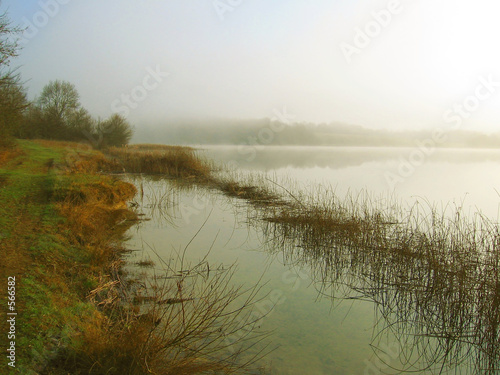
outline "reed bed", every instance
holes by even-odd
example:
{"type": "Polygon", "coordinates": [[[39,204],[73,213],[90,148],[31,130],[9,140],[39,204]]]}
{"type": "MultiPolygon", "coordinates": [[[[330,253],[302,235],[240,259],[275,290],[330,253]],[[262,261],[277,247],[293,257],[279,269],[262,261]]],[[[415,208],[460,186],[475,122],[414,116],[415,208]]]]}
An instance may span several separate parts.
{"type": "Polygon", "coordinates": [[[179,257],[176,261],[167,263],[160,259],[157,266],[137,284],[134,293],[134,298],[140,296],[147,302],[136,307],[141,319],[145,319],[152,324],[150,340],[146,343],[157,359],[155,367],[159,373],[174,374],[190,369],[185,373],[239,373],[256,372],[258,368],[254,364],[269,351],[265,345],[255,350],[249,350],[254,346],[268,337],[269,333],[258,329],[259,322],[265,317],[254,318],[253,308],[263,297],[259,297],[260,286],[256,285],[246,288],[235,286],[232,280],[235,270],[234,266],[211,266],[204,260],[196,264],[188,264],[179,257]]]}
{"type": "MultiPolygon", "coordinates": [[[[252,223],[259,226],[269,239],[270,251],[280,251],[290,262],[305,264],[311,268],[320,293],[331,298],[363,299],[375,302],[381,317],[374,342],[385,334],[395,337],[399,340],[402,351],[398,370],[412,372],[426,370],[435,373],[442,373],[459,366],[466,366],[471,374],[497,374],[500,370],[500,232],[498,224],[480,214],[468,215],[459,207],[438,208],[421,202],[407,208],[393,198],[375,199],[365,192],[340,198],[332,189],[319,189],[307,192],[297,192],[264,177],[243,179],[235,173],[215,174],[207,163],[202,168],[154,167],[141,168],[142,161],[127,161],[124,165],[133,166],[130,171],[161,173],[182,177],[181,170],[196,171],[184,174],[200,185],[218,190],[230,197],[243,200],[255,209],[252,223]],[[418,368],[414,366],[416,362],[425,364],[418,368]]],[[[111,154],[119,155],[122,151],[112,149],[111,154]]]]}
{"type": "MultiPolygon", "coordinates": [[[[182,270],[169,265],[160,270],[154,267],[154,273],[143,274],[133,278],[125,274],[121,263],[117,262],[108,275],[99,282],[99,286],[88,293],[88,299],[99,309],[82,318],[77,329],[79,334],[73,334],[69,345],[60,349],[58,354],[49,364],[50,374],[148,374],[226,374],[261,373],[256,363],[269,351],[265,345],[255,350],[248,350],[267,338],[270,333],[257,330],[261,317],[256,319],[252,307],[260,301],[258,297],[259,287],[242,288],[233,286],[231,280],[234,273],[234,267],[215,267],[211,269],[207,264],[189,266],[185,264],[182,270]]],[[[147,262],[147,270],[155,266],[147,262]]],[[[67,327],[72,331],[76,327],[67,327]]]]}
{"type": "Polygon", "coordinates": [[[445,214],[434,207],[424,207],[419,203],[407,210],[393,204],[390,210],[378,208],[364,195],[342,201],[333,196],[322,198],[305,206],[299,205],[268,209],[258,222],[272,243],[270,250],[283,252],[289,262],[307,264],[312,270],[320,293],[329,297],[370,300],[376,303],[381,316],[377,340],[384,334],[396,336],[402,349],[400,371],[429,370],[437,374],[459,365],[468,366],[469,372],[475,374],[496,374],[500,369],[500,276],[500,234],[498,225],[480,214],[468,219],[458,207],[454,215],[445,214]],[[414,368],[415,357],[426,366],[414,368]]]}
{"type": "Polygon", "coordinates": [[[170,146],[165,148],[157,148],[151,149],[137,145],[124,148],[118,148],[114,147],[107,150],[107,154],[120,164],[122,170],[131,173],[159,174],[171,177],[200,180],[205,180],[209,179],[212,168],[208,162],[201,159],[197,156],[195,150],[191,148],[170,146]]]}
{"type": "Polygon", "coordinates": [[[216,173],[225,168],[218,166],[212,162],[202,159],[193,148],[178,146],[168,146],[144,144],[142,145],[134,145],[123,148],[109,148],[106,153],[112,158],[108,167],[115,172],[140,173],[150,175],[157,175],[189,182],[216,189],[221,191],[228,196],[247,200],[260,205],[272,205],[283,204],[280,196],[264,185],[262,176],[251,176],[245,182],[231,171],[226,170],[226,173],[216,173]]]}
{"type": "MultiPolygon", "coordinates": [[[[63,350],[52,363],[53,373],[80,373],[78,369],[89,369],[86,374],[195,374],[221,374],[258,373],[256,362],[267,353],[267,346],[250,353],[249,348],[268,337],[268,332],[257,332],[257,321],[252,314],[252,306],[259,301],[257,287],[245,288],[235,287],[231,281],[234,271],[234,267],[209,267],[206,263],[190,266],[186,264],[181,269],[171,264],[164,264],[162,269],[154,268],[152,272],[132,279],[116,268],[113,281],[106,282],[90,292],[89,299],[99,307],[99,313],[92,315],[82,326],[81,334],[75,338],[70,350],[63,350]]],[[[148,269],[154,266],[148,263],[148,269]]]]}
{"type": "MultiPolygon", "coordinates": [[[[259,320],[253,312],[254,305],[260,301],[259,286],[237,288],[232,281],[234,267],[211,266],[205,260],[198,264],[186,264],[183,256],[168,264],[159,259],[160,269],[149,258],[136,263],[143,273],[127,274],[122,256],[127,252],[121,245],[127,230],[140,217],[126,206],[139,196],[144,199],[144,189],[110,176],[98,175],[99,172],[122,167],[122,159],[110,161],[97,153],[82,156],[63,171],[70,179],[59,178],[50,191],[50,199],[65,219],[61,224],[61,231],[82,255],[89,258],[85,271],[92,276],[91,285],[85,285],[86,300],[91,302],[90,307],[80,315],[82,319],[67,325],[68,338],[49,360],[43,373],[52,375],[65,374],[194,374],[207,373],[216,374],[257,373],[258,368],[253,364],[267,352],[265,345],[255,350],[248,350],[268,336],[257,328],[259,320]]],[[[175,204],[175,196],[170,189],[154,190],[145,200],[151,202],[151,210],[161,212],[175,204]]],[[[197,160],[184,164],[173,164],[165,170],[178,176],[192,175],[185,165],[198,165],[197,160]]],[[[167,158],[162,150],[161,161],[167,158]]]]}

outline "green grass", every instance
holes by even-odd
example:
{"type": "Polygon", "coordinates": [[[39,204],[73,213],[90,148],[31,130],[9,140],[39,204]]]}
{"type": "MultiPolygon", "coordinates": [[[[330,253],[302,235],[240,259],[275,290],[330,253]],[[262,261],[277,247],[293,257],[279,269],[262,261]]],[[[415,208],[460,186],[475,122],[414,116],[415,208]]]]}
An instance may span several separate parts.
{"type": "MultiPolygon", "coordinates": [[[[155,278],[140,281],[150,286],[148,290],[130,291],[130,279],[123,274],[120,244],[125,232],[136,219],[136,215],[127,208],[126,202],[136,194],[135,186],[98,172],[117,165],[100,153],[87,150],[79,151],[81,145],[43,141],[19,141],[17,150],[0,150],[0,220],[2,236],[0,240],[0,280],[15,275],[17,283],[16,306],[19,316],[16,335],[17,360],[15,373],[54,375],[81,374],[134,374],[155,373],[162,374],[235,373],[250,366],[251,362],[239,363],[241,351],[228,352],[224,333],[248,328],[247,309],[252,307],[257,287],[241,289],[230,287],[231,271],[212,274],[209,284],[201,275],[199,284],[173,278],[170,283],[157,282],[155,278]],[[146,307],[134,305],[131,301],[142,293],[152,293],[155,302],[146,307]],[[246,302],[239,308],[233,308],[232,303],[240,298],[246,302]],[[192,294],[199,298],[183,298],[192,294]]],[[[174,153],[146,159],[145,165],[161,169],[163,161],[169,161],[168,171],[176,175],[198,178],[206,175],[208,167],[193,156],[190,151],[174,149],[174,153]]],[[[6,306],[6,288],[1,288],[2,306],[6,306]]],[[[7,332],[7,323],[4,318],[0,331],[7,332]]],[[[0,363],[0,373],[7,369],[6,363],[0,363]]]]}
{"type": "MultiPolygon", "coordinates": [[[[34,369],[41,368],[52,358],[60,347],[68,344],[75,333],[84,312],[88,315],[91,311],[95,311],[95,306],[86,299],[87,293],[98,285],[99,270],[91,264],[91,255],[69,239],[70,230],[65,226],[67,219],[62,217],[57,207],[59,195],[68,186],[77,184],[81,186],[101,180],[102,176],[66,174],[55,168],[50,169],[48,165],[63,165],[68,151],[65,147],[27,141],[18,141],[17,155],[4,162],[0,167],[0,253],[3,265],[0,269],[1,280],[7,280],[7,276],[16,276],[16,304],[18,315],[16,338],[17,360],[15,372],[25,374],[34,369]]],[[[6,305],[6,288],[2,285],[0,293],[3,311],[6,305]]],[[[7,369],[4,356],[0,364],[0,374],[7,369]]],[[[6,333],[6,324],[2,322],[1,330],[6,333]]],[[[0,345],[5,346],[3,336],[0,345]]]]}

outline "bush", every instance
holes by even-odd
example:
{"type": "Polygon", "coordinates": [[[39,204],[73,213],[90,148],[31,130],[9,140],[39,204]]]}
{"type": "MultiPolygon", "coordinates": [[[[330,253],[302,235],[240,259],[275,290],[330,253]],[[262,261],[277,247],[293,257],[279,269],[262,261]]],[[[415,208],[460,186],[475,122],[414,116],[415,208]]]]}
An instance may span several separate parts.
{"type": "Polygon", "coordinates": [[[119,147],[123,146],[129,143],[133,133],[130,125],[125,118],[117,114],[114,114],[108,119],[103,122],[99,123],[97,127],[97,133],[102,139],[100,147],[105,148],[114,146],[119,147]]]}

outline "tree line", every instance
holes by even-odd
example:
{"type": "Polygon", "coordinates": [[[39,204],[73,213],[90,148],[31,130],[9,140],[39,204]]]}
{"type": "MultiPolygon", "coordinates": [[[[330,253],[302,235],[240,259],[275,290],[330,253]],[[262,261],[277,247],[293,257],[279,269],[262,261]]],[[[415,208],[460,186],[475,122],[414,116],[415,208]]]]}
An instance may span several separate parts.
{"type": "Polygon", "coordinates": [[[115,114],[104,120],[93,118],[89,112],[81,105],[78,91],[72,83],[59,80],[49,82],[42,90],[38,97],[32,101],[28,100],[25,88],[18,72],[10,67],[12,59],[18,55],[19,47],[17,38],[22,30],[12,25],[6,13],[2,13],[0,17],[0,146],[9,146],[14,138],[39,139],[45,139],[90,142],[94,148],[103,148],[111,146],[121,146],[129,142],[133,134],[131,126],[123,116],[115,114]]]}

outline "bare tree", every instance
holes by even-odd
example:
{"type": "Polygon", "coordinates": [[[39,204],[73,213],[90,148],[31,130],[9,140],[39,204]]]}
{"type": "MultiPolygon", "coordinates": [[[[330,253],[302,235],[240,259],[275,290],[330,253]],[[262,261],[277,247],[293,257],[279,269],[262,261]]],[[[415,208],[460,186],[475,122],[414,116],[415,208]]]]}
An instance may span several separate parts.
{"type": "Polygon", "coordinates": [[[0,15],[0,85],[4,83],[4,79],[8,81],[12,74],[11,71],[4,69],[9,67],[10,60],[18,55],[19,48],[18,41],[16,37],[22,31],[17,27],[13,27],[6,13],[5,12],[0,15]]]}
{"type": "Polygon", "coordinates": [[[0,133],[2,139],[5,140],[14,133],[17,128],[19,128],[23,120],[23,113],[27,106],[27,102],[26,95],[23,88],[16,79],[13,79],[9,82],[5,81],[0,86],[0,133]]]}
{"type": "Polygon", "coordinates": [[[79,95],[74,85],[65,81],[55,80],[57,81],[52,81],[44,87],[38,100],[38,104],[45,113],[56,118],[61,121],[67,121],[71,113],[79,109],[80,105],[79,99],[79,95]]]}
{"type": "Polygon", "coordinates": [[[4,13],[0,15],[0,143],[8,145],[10,137],[14,130],[21,123],[23,111],[26,107],[27,103],[25,92],[20,83],[19,75],[9,68],[10,60],[14,57],[18,55],[18,43],[16,36],[20,33],[20,29],[12,26],[7,14],[4,13]]]}
{"type": "Polygon", "coordinates": [[[94,133],[96,126],[96,122],[85,108],[82,107],[77,110],[71,112],[67,120],[67,124],[68,139],[77,141],[83,139],[88,138],[90,134],[94,133]]]}
{"type": "Polygon", "coordinates": [[[74,85],[65,81],[56,80],[52,81],[45,85],[36,103],[41,115],[41,120],[31,125],[40,128],[39,132],[43,138],[56,139],[66,139],[70,138],[70,134],[69,123],[74,115],[80,108],[79,95],[74,85]]]}

